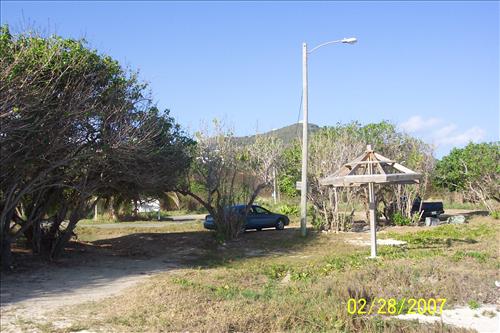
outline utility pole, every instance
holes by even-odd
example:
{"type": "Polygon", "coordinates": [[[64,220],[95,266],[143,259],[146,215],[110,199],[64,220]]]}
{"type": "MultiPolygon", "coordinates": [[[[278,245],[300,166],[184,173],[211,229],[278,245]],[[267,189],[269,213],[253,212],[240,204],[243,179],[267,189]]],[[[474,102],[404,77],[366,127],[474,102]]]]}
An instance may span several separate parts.
{"type": "Polygon", "coordinates": [[[276,204],[278,200],[277,195],[277,187],[276,170],[276,166],[273,166],[273,192],[274,204],[276,204]]]}
{"type": "Polygon", "coordinates": [[[307,74],[308,66],[308,54],[311,53],[320,48],[327,45],[336,43],[353,44],[357,42],[356,38],[350,37],[352,38],[346,38],[339,40],[328,41],[317,46],[308,51],[306,42],[302,44],[302,70],[303,88],[302,92],[303,96],[302,99],[303,103],[302,107],[303,113],[303,122],[302,145],[302,171],[300,188],[301,192],[301,199],[300,203],[301,207],[301,217],[300,224],[302,236],[306,236],[307,232],[306,226],[307,226],[307,187],[308,151],[308,72],[307,74]]]}
{"type": "Polygon", "coordinates": [[[300,221],[301,235],[306,237],[307,231],[306,227],[307,225],[307,180],[308,146],[308,88],[307,65],[307,44],[303,42],[302,49],[302,67],[303,89],[303,103],[302,107],[303,111],[303,120],[302,143],[302,159],[301,192],[301,217],[300,221]]]}

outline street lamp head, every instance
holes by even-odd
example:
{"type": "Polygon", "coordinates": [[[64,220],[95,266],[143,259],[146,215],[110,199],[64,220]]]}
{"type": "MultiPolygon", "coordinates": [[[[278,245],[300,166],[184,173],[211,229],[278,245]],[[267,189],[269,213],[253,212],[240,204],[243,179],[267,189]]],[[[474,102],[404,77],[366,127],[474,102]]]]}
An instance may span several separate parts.
{"type": "Polygon", "coordinates": [[[355,44],[357,41],[357,39],[352,37],[350,38],[345,38],[341,40],[342,43],[351,44],[355,44]]]}

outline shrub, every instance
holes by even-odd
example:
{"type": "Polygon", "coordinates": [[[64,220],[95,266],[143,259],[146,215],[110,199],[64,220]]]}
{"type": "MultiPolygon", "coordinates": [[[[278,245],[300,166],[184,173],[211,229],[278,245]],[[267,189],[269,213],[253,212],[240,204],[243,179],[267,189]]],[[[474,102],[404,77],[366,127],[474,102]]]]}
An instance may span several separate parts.
{"type": "Polygon", "coordinates": [[[491,217],[498,220],[499,218],[500,220],[500,210],[497,210],[493,211],[490,213],[491,217]]]}
{"type": "Polygon", "coordinates": [[[396,212],[393,216],[392,221],[393,219],[394,224],[400,226],[410,225],[411,223],[411,219],[402,215],[400,212],[396,212]]]}
{"type": "Polygon", "coordinates": [[[296,205],[283,204],[278,208],[278,212],[281,214],[294,216],[298,216],[300,211],[298,206],[296,205]]]}
{"type": "Polygon", "coordinates": [[[469,308],[475,310],[473,309],[477,309],[481,306],[480,305],[477,301],[473,300],[471,300],[468,302],[469,308]]]}

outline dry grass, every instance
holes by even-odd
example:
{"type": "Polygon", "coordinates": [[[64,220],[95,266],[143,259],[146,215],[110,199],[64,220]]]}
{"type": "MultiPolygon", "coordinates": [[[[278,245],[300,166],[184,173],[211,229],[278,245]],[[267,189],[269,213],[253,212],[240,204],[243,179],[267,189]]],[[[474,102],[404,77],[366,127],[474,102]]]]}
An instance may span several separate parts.
{"type": "Polygon", "coordinates": [[[140,221],[135,222],[127,222],[117,223],[109,228],[104,228],[90,224],[78,225],[75,232],[77,235],[79,241],[88,242],[104,239],[108,239],[132,234],[143,233],[150,233],[159,234],[181,232],[189,232],[204,231],[202,223],[203,222],[197,221],[177,223],[173,222],[162,222],[140,221]],[[140,226],[141,223],[145,223],[149,225],[156,225],[152,227],[148,227],[140,226]]]}
{"type": "MultiPolygon", "coordinates": [[[[158,275],[123,295],[73,308],[69,314],[75,318],[74,327],[96,331],[134,332],[151,331],[207,331],[222,332],[233,331],[272,332],[283,331],[306,332],[419,332],[427,331],[460,332],[467,331],[439,324],[423,326],[415,322],[405,322],[383,317],[349,316],[345,308],[349,297],[380,298],[447,298],[447,307],[471,303],[496,303],[500,296],[493,282],[499,279],[498,241],[500,234],[500,223],[488,217],[475,217],[466,225],[425,228],[390,228],[381,236],[399,238],[409,242],[406,248],[380,247],[381,258],[377,260],[367,259],[369,249],[356,247],[343,241],[353,234],[329,234],[311,233],[307,239],[300,238],[298,230],[249,232],[239,241],[218,245],[209,233],[190,229],[175,235],[148,234],[163,251],[167,247],[199,246],[205,250],[201,256],[175,272],[158,275]],[[172,237],[184,236],[182,242],[174,243],[172,237]]],[[[127,242],[127,236],[114,239],[103,240],[119,251],[130,246],[142,247],[152,257],[159,252],[145,242],[127,242]]],[[[67,328],[60,331],[70,331],[75,329],[67,328]]]]}

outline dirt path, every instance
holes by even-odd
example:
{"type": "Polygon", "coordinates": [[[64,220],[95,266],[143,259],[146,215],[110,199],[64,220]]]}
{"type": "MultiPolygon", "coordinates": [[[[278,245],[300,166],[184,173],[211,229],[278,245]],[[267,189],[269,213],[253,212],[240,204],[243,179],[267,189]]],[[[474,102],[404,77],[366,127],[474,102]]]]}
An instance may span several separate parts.
{"type": "Polygon", "coordinates": [[[20,332],[19,324],[28,321],[40,323],[47,322],[46,314],[60,308],[90,301],[95,301],[121,293],[127,288],[144,281],[153,275],[189,266],[192,260],[198,260],[205,252],[204,248],[209,248],[213,238],[204,232],[173,233],[133,234],[87,243],[73,242],[63,259],[57,263],[34,262],[18,269],[14,272],[1,274],[0,297],[0,323],[2,332],[20,332]]]}
{"type": "Polygon", "coordinates": [[[124,257],[109,257],[98,260],[94,260],[77,266],[57,267],[49,267],[41,268],[29,273],[29,275],[9,274],[2,275],[2,283],[0,289],[0,296],[1,300],[0,309],[2,332],[17,332],[16,322],[28,320],[43,322],[46,313],[56,310],[62,307],[98,300],[118,294],[125,289],[145,280],[151,275],[175,269],[180,266],[170,258],[138,259],[128,259],[124,257]]]}

